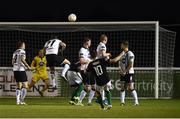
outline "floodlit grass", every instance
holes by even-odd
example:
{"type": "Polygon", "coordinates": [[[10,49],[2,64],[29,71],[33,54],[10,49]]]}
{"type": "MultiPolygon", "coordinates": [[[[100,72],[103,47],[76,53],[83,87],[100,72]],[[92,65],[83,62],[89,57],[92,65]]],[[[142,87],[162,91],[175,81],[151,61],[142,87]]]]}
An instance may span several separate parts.
{"type": "Polygon", "coordinates": [[[124,107],[120,106],[119,100],[113,100],[113,108],[110,110],[101,110],[99,106],[99,105],[94,102],[94,106],[86,106],[86,105],[82,107],[78,106],[73,106],[68,104],[68,99],[56,98],[27,98],[26,101],[29,104],[26,106],[17,106],[15,103],[15,99],[13,98],[1,98],[0,101],[0,117],[3,118],[7,117],[11,118],[12,117],[20,117],[24,118],[29,117],[37,117],[35,118],[42,117],[52,118],[59,117],[91,117],[89,118],[98,117],[133,117],[180,117],[180,100],[140,100],[140,106],[133,106],[132,104],[132,100],[127,100],[126,104],[124,107]]]}

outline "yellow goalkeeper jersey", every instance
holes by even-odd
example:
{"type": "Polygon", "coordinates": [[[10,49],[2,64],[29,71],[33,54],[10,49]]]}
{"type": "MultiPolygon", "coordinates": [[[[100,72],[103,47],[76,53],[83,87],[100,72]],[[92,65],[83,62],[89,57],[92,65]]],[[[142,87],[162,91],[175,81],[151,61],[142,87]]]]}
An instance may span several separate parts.
{"type": "Polygon", "coordinates": [[[47,61],[45,56],[42,58],[38,56],[34,57],[34,58],[31,64],[32,69],[33,68],[35,68],[36,72],[34,73],[43,74],[41,73],[46,73],[46,69],[47,61]]]}

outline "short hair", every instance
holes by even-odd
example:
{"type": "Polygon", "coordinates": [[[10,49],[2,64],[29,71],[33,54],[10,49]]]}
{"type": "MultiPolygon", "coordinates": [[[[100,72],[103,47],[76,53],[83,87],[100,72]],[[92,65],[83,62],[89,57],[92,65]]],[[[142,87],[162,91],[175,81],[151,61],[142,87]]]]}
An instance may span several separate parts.
{"type": "Polygon", "coordinates": [[[83,44],[89,41],[90,41],[92,40],[88,37],[85,37],[83,41],[83,44]]]}
{"type": "Polygon", "coordinates": [[[26,42],[20,41],[18,41],[16,45],[17,47],[18,48],[19,48],[26,42]]]}
{"type": "Polygon", "coordinates": [[[103,33],[100,37],[100,41],[104,41],[104,38],[108,36],[104,34],[103,33]]]}
{"type": "Polygon", "coordinates": [[[123,41],[122,43],[125,47],[129,47],[129,42],[127,41],[123,41]]]}

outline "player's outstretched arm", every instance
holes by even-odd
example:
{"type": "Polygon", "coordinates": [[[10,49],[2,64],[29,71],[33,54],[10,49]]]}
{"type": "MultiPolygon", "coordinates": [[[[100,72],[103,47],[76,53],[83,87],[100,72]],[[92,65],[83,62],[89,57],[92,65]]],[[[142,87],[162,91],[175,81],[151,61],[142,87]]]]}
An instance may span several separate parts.
{"type": "Polygon", "coordinates": [[[112,59],[110,59],[111,64],[112,63],[115,63],[119,61],[119,59],[120,61],[123,55],[124,55],[124,51],[122,51],[118,56],[112,59]]]}

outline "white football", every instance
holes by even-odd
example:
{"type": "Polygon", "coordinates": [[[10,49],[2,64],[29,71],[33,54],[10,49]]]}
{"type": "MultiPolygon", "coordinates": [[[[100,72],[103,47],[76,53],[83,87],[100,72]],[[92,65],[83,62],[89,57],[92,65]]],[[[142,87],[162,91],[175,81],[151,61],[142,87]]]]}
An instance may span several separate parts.
{"type": "Polygon", "coordinates": [[[75,14],[71,13],[73,14],[71,14],[68,16],[68,20],[71,22],[75,22],[77,18],[75,14]]]}

